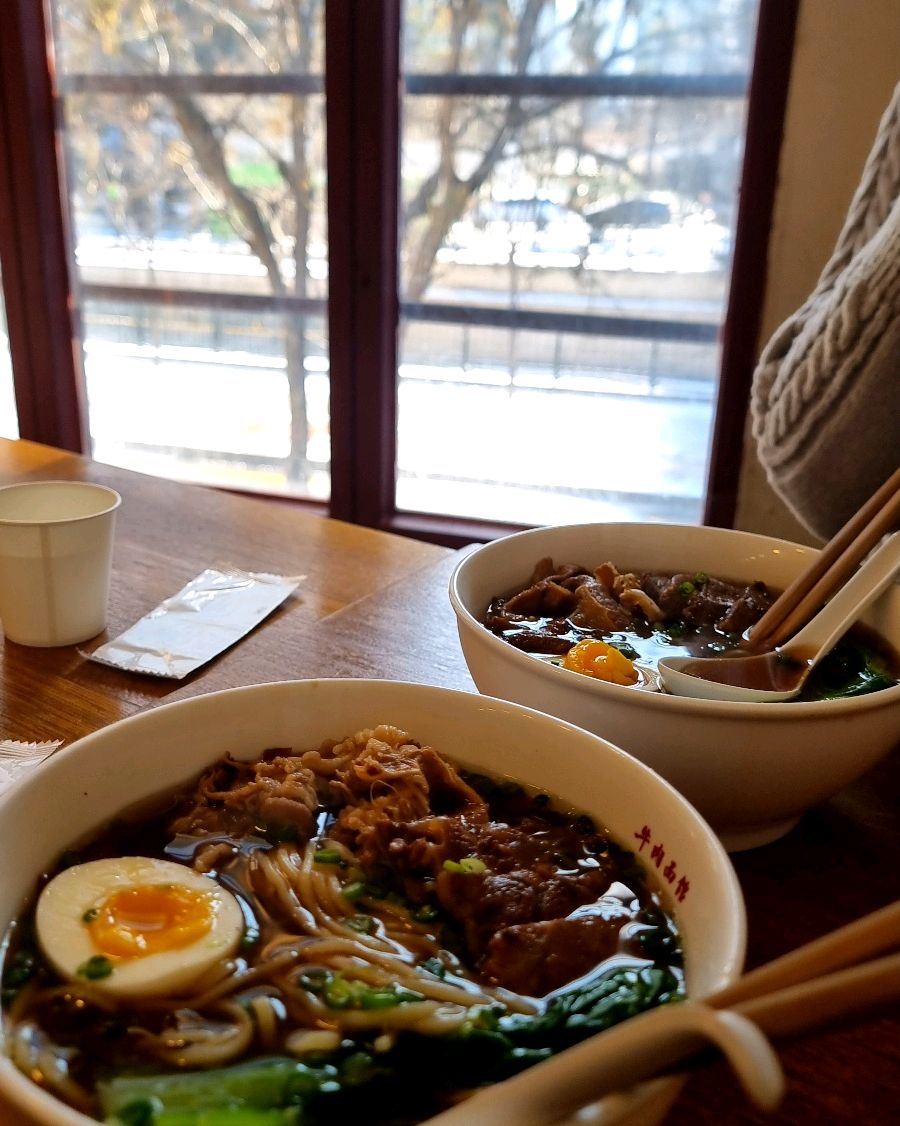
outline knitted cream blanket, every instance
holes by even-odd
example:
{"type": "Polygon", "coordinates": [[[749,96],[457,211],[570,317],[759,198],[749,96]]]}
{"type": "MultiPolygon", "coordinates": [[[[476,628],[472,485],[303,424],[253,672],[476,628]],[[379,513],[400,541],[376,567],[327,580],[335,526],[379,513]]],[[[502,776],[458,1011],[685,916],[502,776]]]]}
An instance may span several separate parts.
{"type": "Polygon", "coordinates": [[[900,83],[883,117],[834,251],[808,300],[776,331],[762,353],[754,374],[751,392],[751,418],[758,456],[774,489],[807,528],[827,540],[900,464],[900,83]]]}

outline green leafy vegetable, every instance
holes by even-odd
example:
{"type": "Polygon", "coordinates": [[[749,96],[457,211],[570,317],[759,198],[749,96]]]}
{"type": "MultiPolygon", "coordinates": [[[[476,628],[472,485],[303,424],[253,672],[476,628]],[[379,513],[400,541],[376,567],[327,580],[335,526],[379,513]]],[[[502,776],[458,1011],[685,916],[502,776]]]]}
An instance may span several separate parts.
{"type": "Polygon", "coordinates": [[[0,998],[4,1004],[10,1004],[21,989],[35,974],[37,967],[37,956],[33,950],[23,949],[18,951],[13,955],[4,969],[0,991],[0,998]]]}
{"type": "Polygon", "coordinates": [[[813,672],[802,695],[803,699],[819,699],[824,700],[856,697],[893,686],[896,682],[883,657],[868,647],[848,639],[838,645],[827,655],[813,672]]]}
{"type": "MultiPolygon", "coordinates": [[[[264,1111],[298,1107],[309,1097],[340,1086],[338,1068],[327,1066],[315,1068],[285,1057],[268,1057],[263,1059],[209,1071],[195,1071],[149,1076],[120,1076],[98,1084],[100,1104],[106,1121],[131,1126],[171,1126],[179,1120],[168,1116],[205,1113],[219,1109],[247,1109],[264,1111]]],[[[184,1119],[193,1126],[197,1117],[184,1119]]],[[[282,1122],[291,1124],[292,1118],[286,1117],[282,1122]]],[[[293,1121],[300,1122],[294,1111],[293,1121]]]]}
{"type": "Polygon", "coordinates": [[[106,1121],[120,1123],[124,1126],[299,1126],[302,1120],[300,1108],[262,1109],[243,1107],[223,1107],[200,1110],[169,1111],[165,1110],[158,1111],[150,1100],[140,1100],[123,1108],[115,1118],[106,1121]]]}

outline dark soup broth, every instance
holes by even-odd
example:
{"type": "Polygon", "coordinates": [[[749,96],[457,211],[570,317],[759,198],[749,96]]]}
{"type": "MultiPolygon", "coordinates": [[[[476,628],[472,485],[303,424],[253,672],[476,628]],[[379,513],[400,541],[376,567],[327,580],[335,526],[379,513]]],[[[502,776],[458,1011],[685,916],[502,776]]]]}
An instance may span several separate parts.
{"type": "MultiPolygon", "coordinates": [[[[615,683],[660,689],[657,664],[665,656],[717,657],[740,649],[745,633],[761,618],[776,596],[763,582],[736,583],[700,572],[684,573],[621,572],[609,562],[592,570],[580,564],[558,564],[546,557],[537,563],[528,581],[520,589],[493,597],[483,619],[485,626],[506,642],[541,659],[615,683]]],[[[867,626],[856,624],[814,670],[796,700],[805,701],[855,696],[889,687],[900,680],[900,657],[887,640],[867,626]]]]}

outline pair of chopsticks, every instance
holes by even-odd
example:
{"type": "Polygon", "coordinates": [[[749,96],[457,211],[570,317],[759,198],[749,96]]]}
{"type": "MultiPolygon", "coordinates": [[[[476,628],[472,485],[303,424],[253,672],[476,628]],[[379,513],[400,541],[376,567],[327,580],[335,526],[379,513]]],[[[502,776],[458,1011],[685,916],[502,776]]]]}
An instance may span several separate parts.
{"type": "Polygon", "coordinates": [[[774,648],[789,638],[811,619],[831,593],[844,581],[863,558],[886,533],[894,529],[900,522],[900,469],[898,469],[872,496],[823,548],[812,564],[793,581],[745,636],[745,647],[752,650],[774,648]]]}
{"type": "Polygon", "coordinates": [[[591,1038],[491,1088],[484,1089],[452,1109],[428,1120],[427,1126],[550,1126],[574,1114],[581,1107],[640,1082],[662,1077],[705,1055],[711,1043],[719,1046],[737,1072],[747,1094],[763,1109],[774,1110],[784,1093],[784,1077],[767,1037],[791,1036],[900,999],[900,905],[898,901],[742,976],[736,983],[699,1002],[689,1001],[648,1011],[591,1038]]]}

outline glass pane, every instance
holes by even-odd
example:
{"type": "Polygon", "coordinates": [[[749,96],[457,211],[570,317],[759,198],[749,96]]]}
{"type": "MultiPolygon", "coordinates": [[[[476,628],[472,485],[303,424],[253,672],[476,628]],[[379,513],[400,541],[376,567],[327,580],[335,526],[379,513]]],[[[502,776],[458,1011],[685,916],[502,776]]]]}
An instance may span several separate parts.
{"type": "Polygon", "coordinates": [[[19,437],[18,419],[15,401],[12,367],[5,308],[2,289],[2,275],[0,275],[0,437],[15,439],[19,437]]]}
{"type": "Polygon", "coordinates": [[[224,6],[179,0],[156,6],[134,0],[98,5],[55,0],[54,13],[64,115],[77,293],[80,299],[93,456],[172,476],[301,496],[328,498],[330,472],[328,425],[326,166],[322,0],[286,5],[235,3],[224,6]]]}
{"type": "Polygon", "coordinates": [[[707,461],[708,427],[718,354],[717,346],[624,338],[595,339],[585,335],[437,325],[425,323],[410,324],[405,355],[413,358],[400,367],[400,415],[397,501],[402,509],[532,524],[626,519],[696,523],[702,519],[701,490],[707,461]],[[424,421],[437,416],[441,425],[432,428],[424,421]]]}
{"type": "Polygon", "coordinates": [[[167,477],[276,494],[296,493],[301,474],[304,494],[325,501],[329,493],[328,366],[323,317],[287,318],[276,313],[252,314],[200,307],[169,311],[152,304],[87,301],[84,306],[86,383],[96,459],[167,477]],[[299,331],[307,343],[301,384],[306,422],[305,462],[300,466],[293,464],[291,423],[294,412],[285,359],[299,331]]]}
{"type": "Polygon", "coordinates": [[[402,148],[400,403],[397,500],[399,508],[533,523],[592,518],[701,520],[719,363],[717,340],[726,305],[746,107],[744,92],[752,55],[755,3],[662,2],[502,3],[450,6],[407,0],[402,148]],[[456,434],[447,436],[446,417],[459,419],[456,434]]]}
{"type": "Polygon", "coordinates": [[[290,4],[273,3],[268,0],[231,0],[226,6],[209,0],[95,0],[53,0],[53,10],[58,25],[56,45],[57,62],[64,74],[148,75],[153,74],[206,75],[261,75],[266,74],[321,75],[323,67],[322,0],[303,0],[290,4]]]}
{"type": "Polygon", "coordinates": [[[405,49],[408,71],[472,74],[553,74],[557,75],[610,74],[701,74],[744,73],[751,50],[757,0],[545,0],[534,4],[521,0],[483,0],[478,4],[449,4],[444,0],[405,0],[405,49]]]}
{"type": "Polygon", "coordinates": [[[67,134],[77,258],[82,282],[107,285],[195,289],[324,299],[326,290],[326,217],[322,175],[324,168],[324,100],[321,96],[293,99],[282,97],[191,97],[187,106],[166,95],[135,96],[73,95],[67,99],[67,134]],[[306,129],[304,161],[318,169],[318,190],[309,192],[300,211],[307,258],[295,259],[299,195],[276,148],[296,128],[306,129]],[[213,141],[214,151],[199,157],[213,141]]]}

